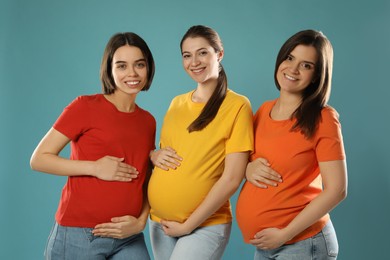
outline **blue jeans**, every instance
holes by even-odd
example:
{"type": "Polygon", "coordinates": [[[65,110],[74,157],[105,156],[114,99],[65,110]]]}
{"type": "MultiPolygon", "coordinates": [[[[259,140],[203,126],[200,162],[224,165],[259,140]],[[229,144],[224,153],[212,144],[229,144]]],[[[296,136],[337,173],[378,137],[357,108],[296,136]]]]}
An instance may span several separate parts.
{"type": "Polygon", "coordinates": [[[120,239],[96,237],[92,233],[93,228],[64,227],[55,223],[48,240],[44,255],[46,260],[78,260],[76,259],[84,260],[88,259],[93,260],[104,260],[108,259],[115,260],[130,260],[128,259],[150,260],[150,259],[144,239],[143,232],[124,239],[120,239]]]}
{"type": "Polygon", "coordinates": [[[335,260],[337,257],[339,249],[336,234],[331,220],[330,219],[323,229],[319,233],[312,237],[292,244],[288,244],[272,250],[266,250],[256,249],[255,253],[254,260],[268,260],[272,259],[283,260],[335,260]]]}
{"type": "Polygon", "coordinates": [[[221,258],[229,240],[231,229],[231,223],[226,224],[222,224],[198,228],[188,235],[180,237],[172,237],[165,235],[161,227],[160,223],[150,220],[149,221],[149,228],[153,252],[155,260],[209,260],[216,260],[221,258]]]}

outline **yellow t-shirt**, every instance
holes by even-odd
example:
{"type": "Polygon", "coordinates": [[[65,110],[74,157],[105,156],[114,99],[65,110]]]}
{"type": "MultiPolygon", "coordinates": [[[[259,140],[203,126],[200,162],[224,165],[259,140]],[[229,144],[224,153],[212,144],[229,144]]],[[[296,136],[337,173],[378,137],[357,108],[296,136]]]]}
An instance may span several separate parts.
{"type": "MultiPolygon", "coordinates": [[[[200,131],[188,132],[187,127],[195,120],[202,110],[205,104],[192,102],[191,98],[193,91],[174,98],[165,116],[161,131],[160,144],[161,149],[170,145],[184,159],[176,170],[165,171],[155,167],[149,183],[148,196],[151,209],[151,219],[158,222],[162,219],[184,222],[205,198],[212,187],[220,178],[224,170],[224,161],[226,154],[253,150],[253,131],[252,112],[249,100],[245,97],[229,90],[215,118],[207,127],[200,131]]],[[[232,218],[230,202],[226,201],[224,205],[204,222],[201,226],[213,225],[231,222],[232,218]]]]}

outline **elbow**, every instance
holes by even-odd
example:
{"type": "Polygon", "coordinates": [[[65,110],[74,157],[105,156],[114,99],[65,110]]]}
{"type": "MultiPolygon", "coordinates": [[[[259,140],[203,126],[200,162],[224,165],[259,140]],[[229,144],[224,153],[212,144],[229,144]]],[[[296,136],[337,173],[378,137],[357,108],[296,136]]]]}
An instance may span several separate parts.
{"type": "Polygon", "coordinates": [[[36,154],[34,152],[30,159],[30,168],[35,171],[39,171],[39,161],[36,154]]]}
{"type": "Polygon", "coordinates": [[[36,161],[33,155],[30,159],[30,168],[35,171],[37,170],[36,161]]]}
{"type": "Polygon", "coordinates": [[[345,188],[338,190],[336,194],[337,194],[336,197],[337,204],[343,201],[347,196],[347,189],[345,186],[345,188]]]}
{"type": "Polygon", "coordinates": [[[344,200],[345,198],[346,200],[347,194],[347,188],[346,187],[341,191],[339,197],[340,195],[340,202],[344,200]]]}

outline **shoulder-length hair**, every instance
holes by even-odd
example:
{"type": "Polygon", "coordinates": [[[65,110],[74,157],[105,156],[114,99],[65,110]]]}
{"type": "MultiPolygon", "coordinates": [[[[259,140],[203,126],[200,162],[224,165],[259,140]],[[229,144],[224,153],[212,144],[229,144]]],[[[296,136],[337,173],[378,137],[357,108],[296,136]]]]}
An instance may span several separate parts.
{"type": "Polygon", "coordinates": [[[142,91],[147,91],[150,87],[154,76],[155,70],[155,65],[153,57],[151,52],[147,44],[141,37],[134,33],[130,32],[123,33],[118,33],[112,36],[108,42],[105,48],[101,64],[100,71],[100,78],[102,85],[102,89],[104,94],[112,94],[116,90],[116,86],[112,74],[112,63],[114,54],[118,48],[127,45],[137,47],[140,49],[146,61],[147,71],[147,81],[142,91]]]}
{"type": "Polygon", "coordinates": [[[280,90],[280,86],[277,80],[277,72],[280,65],[290,54],[294,49],[298,45],[312,46],[316,49],[318,60],[315,65],[315,70],[313,79],[309,86],[304,90],[301,103],[292,115],[292,118],[296,118],[296,123],[292,126],[292,131],[300,131],[309,139],[314,136],[321,119],[321,111],[327,104],[330,96],[333,64],[333,48],[330,42],[322,32],[314,30],[305,30],[297,33],[292,36],[284,43],[279,52],[276,61],[274,75],[274,79],[278,90],[280,90]]]}
{"type": "MultiPolygon", "coordinates": [[[[219,73],[218,78],[217,85],[215,89],[210,98],[203,109],[200,114],[187,128],[189,132],[198,131],[203,129],[214,119],[217,114],[220,107],[226,95],[227,91],[227,77],[225,72],[221,63],[219,63],[219,73]]],[[[211,45],[215,52],[219,52],[223,50],[223,45],[221,40],[217,32],[211,28],[203,25],[197,25],[189,28],[183,37],[180,43],[180,47],[182,51],[183,42],[188,38],[193,38],[200,37],[205,39],[211,45]]]]}

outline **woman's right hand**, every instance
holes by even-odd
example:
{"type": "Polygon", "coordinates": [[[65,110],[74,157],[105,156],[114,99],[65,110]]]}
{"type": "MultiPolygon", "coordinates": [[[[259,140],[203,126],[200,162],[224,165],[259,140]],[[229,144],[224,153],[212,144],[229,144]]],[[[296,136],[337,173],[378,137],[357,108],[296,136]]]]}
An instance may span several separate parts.
{"type": "Polygon", "coordinates": [[[123,162],[124,158],[120,158],[111,156],[104,156],[95,162],[96,164],[95,177],[96,177],[102,180],[109,181],[114,181],[129,182],[138,177],[139,172],[134,167],[123,162]]]}
{"type": "Polygon", "coordinates": [[[269,186],[268,185],[276,187],[278,184],[282,182],[282,179],[280,174],[279,174],[271,168],[269,167],[270,165],[266,159],[262,158],[259,158],[249,163],[248,164],[246,170],[246,179],[251,183],[256,186],[260,188],[266,188],[269,186]]]}
{"type": "Polygon", "coordinates": [[[152,151],[150,154],[150,158],[154,166],[158,167],[166,171],[170,169],[175,169],[179,166],[182,159],[176,152],[173,148],[169,147],[166,147],[159,150],[152,151]]]}

